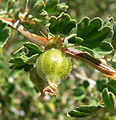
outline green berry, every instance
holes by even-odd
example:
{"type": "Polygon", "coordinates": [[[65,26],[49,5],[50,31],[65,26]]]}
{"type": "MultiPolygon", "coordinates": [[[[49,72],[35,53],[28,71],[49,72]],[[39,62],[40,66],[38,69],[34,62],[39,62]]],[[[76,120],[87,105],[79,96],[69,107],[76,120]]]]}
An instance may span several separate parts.
{"type": "Polygon", "coordinates": [[[35,84],[39,91],[42,92],[43,92],[44,88],[45,90],[46,85],[45,81],[40,78],[36,71],[36,68],[33,68],[30,72],[30,79],[33,83],[34,84],[35,84]]]}
{"type": "Polygon", "coordinates": [[[71,63],[68,57],[63,53],[59,50],[55,49],[50,49],[52,50],[49,50],[45,52],[41,55],[38,58],[36,62],[36,70],[38,74],[41,79],[45,80],[49,87],[50,85],[52,90],[53,89],[54,89],[67,77],[71,70],[71,63]]]}

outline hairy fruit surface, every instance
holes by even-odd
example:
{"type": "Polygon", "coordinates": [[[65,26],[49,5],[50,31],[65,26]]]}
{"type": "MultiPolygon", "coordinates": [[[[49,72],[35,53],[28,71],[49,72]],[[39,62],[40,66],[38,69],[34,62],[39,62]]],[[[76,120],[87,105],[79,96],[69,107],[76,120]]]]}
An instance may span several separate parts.
{"type": "Polygon", "coordinates": [[[45,93],[47,91],[48,93],[52,93],[52,90],[55,91],[58,85],[67,77],[71,70],[71,63],[68,57],[63,53],[59,50],[55,49],[51,49],[45,52],[41,55],[38,58],[36,62],[36,70],[38,74],[41,79],[45,80],[48,85],[48,86],[45,90],[44,88],[45,93]]]}

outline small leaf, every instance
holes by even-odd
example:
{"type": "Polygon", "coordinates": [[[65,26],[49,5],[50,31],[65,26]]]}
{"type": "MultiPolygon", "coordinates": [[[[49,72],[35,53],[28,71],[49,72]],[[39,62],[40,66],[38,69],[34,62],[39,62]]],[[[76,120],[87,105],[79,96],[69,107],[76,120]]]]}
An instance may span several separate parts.
{"type": "Polygon", "coordinates": [[[109,26],[104,24],[104,25],[103,27],[103,23],[102,19],[98,18],[95,18],[90,21],[91,20],[87,17],[83,18],[77,25],[77,37],[79,37],[83,39],[83,40],[80,45],[90,49],[94,52],[95,52],[94,56],[96,57],[100,57],[101,55],[101,58],[104,54],[108,54],[111,53],[113,49],[111,44],[110,43],[114,33],[113,32],[112,27],[109,26]]]}
{"type": "Polygon", "coordinates": [[[78,50],[85,52],[85,51],[94,56],[95,54],[95,52],[89,48],[88,47],[80,46],[76,47],[78,46],[74,47],[78,50]]]}
{"type": "Polygon", "coordinates": [[[38,46],[36,44],[28,42],[25,42],[24,45],[27,49],[28,48],[29,51],[27,55],[29,57],[33,55],[34,54],[41,54],[42,52],[38,46]]]}
{"type": "Polygon", "coordinates": [[[28,72],[29,71],[30,71],[33,66],[34,65],[30,65],[24,62],[24,60],[20,58],[12,58],[9,60],[10,66],[8,66],[12,69],[20,70],[24,68],[24,71],[28,72]]]}
{"type": "Polygon", "coordinates": [[[3,23],[0,19],[0,46],[1,48],[4,47],[4,46],[8,40],[10,33],[9,29],[6,27],[6,23],[3,23]]]}
{"type": "Polygon", "coordinates": [[[56,5],[56,9],[61,12],[63,12],[67,11],[68,7],[69,6],[65,4],[67,3],[60,3],[56,5]]]}
{"type": "Polygon", "coordinates": [[[112,44],[115,51],[116,49],[116,21],[113,26],[114,35],[112,40],[112,44]]]}
{"type": "Polygon", "coordinates": [[[68,42],[74,44],[78,44],[79,45],[83,40],[83,39],[79,37],[74,37],[74,36],[70,38],[69,37],[68,42]]]}
{"type": "Polygon", "coordinates": [[[96,112],[97,112],[103,108],[103,106],[97,105],[99,106],[91,105],[83,105],[85,106],[81,106],[74,109],[77,110],[80,112],[88,113],[92,114],[96,112]]]}
{"type": "Polygon", "coordinates": [[[99,46],[94,49],[93,50],[98,53],[102,55],[103,54],[105,54],[103,53],[107,54],[111,53],[113,49],[112,45],[105,41],[103,42],[99,45],[99,46]]]}
{"type": "Polygon", "coordinates": [[[84,87],[82,86],[80,86],[75,89],[73,91],[74,96],[76,96],[76,99],[83,99],[85,97],[86,93],[86,91],[84,87]]]}
{"type": "Polygon", "coordinates": [[[73,28],[76,27],[76,21],[71,19],[69,15],[64,13],[61,14],[61,15],[56,18],[57,17],[51,17],[49,20],[50,26],[49,24],[49,29],[51,33],[55,35],[62,34],[66,35],[70,33],[73,28]]]}
{"type": "Polygon", "coordinates": [[[72,116],[70,117],[81,118],[86,117],[90,115],[87,113],[80,112],[75,110],[71,110],[73,111],[68,112],[68,115],[72,116]]]}
{"type": "Polygon", "coordinates": [[[114,94],[110,92],[108,92],[107,88],[105,88],[102,93],[102,98],[105,105],[110,111],[113,111],[114,109],[114,100],[115,102],[114,94]]]}
{"type": "Polygon", "coordinates": [[[103,106],[97,105],[99,106],[86,105],[84,106],[80,106],[69,112],[68,113],[71,117],[80,118],[91,116],[103,108],[103,106]]]}
{"type": "Polygon", "coordinates": [[[105,87],[107,86],[106,81],[107,80],[97,80],[96,83],[96,87],[98,91],[102,92],[105,87]]]}
{"type": "Polygon", "coordinates": [[[53,8],[59,3],[59,0],[46,0],[46,4],[45,2],[46,5],[45,10],[49,11],[48,12],[53,8]]]}
{"type": "Polygon", "coordinates": [[[43,0],[29,0],[29,2],[28,2],[28,7],[29,7],[29,14],[28,15],[31,14],[35,21],[38,23],[44,23],[45,24],[48,19],[48,13],[44,9],[45,8],[45,4],[43,0]],[[45,22],[45,23],[44,23],[45,22]]]}
{"type": "Polygon", "coordinates": [[[25,62],[29,64],[33,64],[37,62],[36,61],[39,55],[37,54],[35,54],[33,55],[26,60],[25,62]]]}
{"type": "Polygon", "coordinates": [[[10,68],[13,69],[19,69],[19,70],[24,68],[25,64],[23,60],[24,59],[18,58],[12,58],[9,60],[10,61],[8,62],[13,64],[10,64],[10,68]]]}
{"type": "Polygon", "coordinates": [[[84,80],[82,85],[87,89],[89,87],[90,83],[86,80],[85,81],[84,80]]]}
{"type": "Polygon", "coordinates": [[[110,80],[107,84],[109,92],[110,91],[114,93],[116,97],[116,80],[112,80],[114,79],[110,80]]]}
{"type": "Polygon", "coordinates": [[[45,5],[45,4],[43,0],[29,0],[28,5],[29,9],[29,13],[30,13],[34,16],[39,14],[37,13],[42,13],[40,12],[44,9],[45,5]]]}

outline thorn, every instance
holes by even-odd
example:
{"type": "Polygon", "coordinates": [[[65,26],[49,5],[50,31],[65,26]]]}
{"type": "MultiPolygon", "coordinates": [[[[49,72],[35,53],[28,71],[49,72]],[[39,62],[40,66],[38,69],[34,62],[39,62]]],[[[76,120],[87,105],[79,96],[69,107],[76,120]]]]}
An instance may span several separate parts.
{"type": "Polygon", "coordinates": [[[24,48],[24,46],[23,46],[20,48],[15,52],[12,54],[17,54],[18,52],[24,48]]]}
{"type": "Polygon", "coordinates": [[[40,32],[48,41],[48,37],[47,36],[46,37],[44,33],[40,31],[40,32]]]}
{"type": "Polygon", "coordinates": [[[102,98],[101,101],[100,100],[99,104],[102,104],[103,100],[102,98]]]}
{"type": "Polygon", "coordinates": [[[14,17],[7,11],[8,15],[15,21],[16,21],[14,17]]]}

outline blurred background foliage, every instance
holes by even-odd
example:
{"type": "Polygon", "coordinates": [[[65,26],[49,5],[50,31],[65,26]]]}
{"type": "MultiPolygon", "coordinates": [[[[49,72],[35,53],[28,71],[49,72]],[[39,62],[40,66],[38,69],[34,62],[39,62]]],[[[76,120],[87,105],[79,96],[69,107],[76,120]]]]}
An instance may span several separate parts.
{"type": "MultiPolygon", "coordinates": [[[[31,81],[30,81],[28,73],[19,70],[15,71],[9,69],[9,64],[8,62],[10,57],[14,56],[18,56],[19,54],[14,55],[13,53],[19,48],[20,48],[25,41],[28,41],[23,36],[16,31],[12,29],[12,34],[9,41],[5,46],[2,57],[0,57],[0,120],[72,120],[76,118],[67,117],[67,112],[71,110],[80,105],[85,105],[89,104],[94,105],[98,104],[101,99],[101,92],[106,86],[107,77],[101,76],[98,71],[89,66],[88,67],[83,63],[77,60],[72,60],[72,71],[69,77],[59,86],[58,93],[58,97],[56,98],[53,96],[46,96],[46,101],[41,101],[39,97],[39,93],[31,81]]],[[[112,16],[114,17],[114,20],[116,20],[116,0],[61,0],[60,3],[65,2],[69,7],[67,11],[70,15],[70,16],[78,21],[83,17],[87,16],[91,18],[96,17],[100,17],[105,20],[107,17],[112,16]]],[[[17,18],[17,16],[19,9],[23,9],[24,5],[25,5],[25,1],[17,0],[0,0],[0,15],[2,12],[2,10],[6,10],[7,4],[11,4],[9,8],[10,13],[17,18]]],[[[116,120],[116,115],[112,113],[108,112],[108,110],[103,110],[102,112],[98,113],[91,117],[82,119],[80,120],[116,120]]],[[[40,30],[47,34],[44,25],[46,22],[44,18],[44,23],[36,21],[36,24],[32,25],[24,22],[24,26],[30,30],[30,31],[40,35],[40,30]]],[[[54,12],[48,8],[44,9],[49,13],[48,16],[45,12],[46,17],[53,15],[57,15],[63,11],[58,11],[54,12]]],[[[8,17],[6,14],[3,16],[8,17]]],[[[38,0],[33,0],[36,1],[38,0]]]]}

